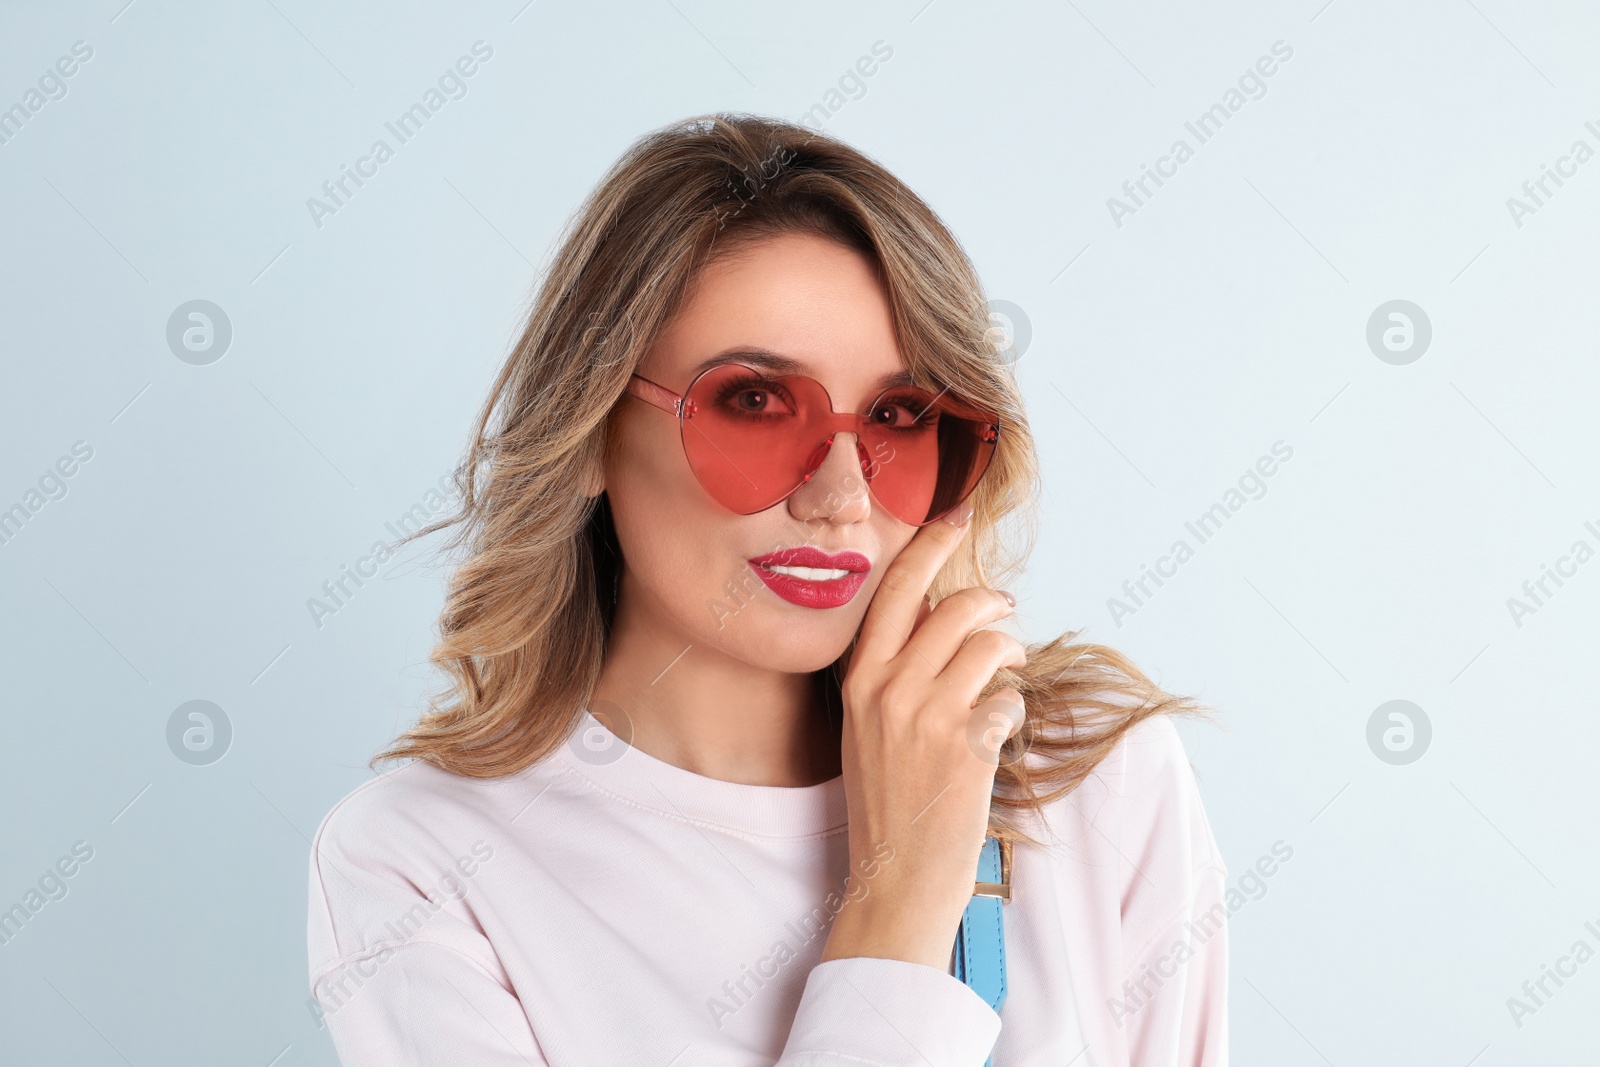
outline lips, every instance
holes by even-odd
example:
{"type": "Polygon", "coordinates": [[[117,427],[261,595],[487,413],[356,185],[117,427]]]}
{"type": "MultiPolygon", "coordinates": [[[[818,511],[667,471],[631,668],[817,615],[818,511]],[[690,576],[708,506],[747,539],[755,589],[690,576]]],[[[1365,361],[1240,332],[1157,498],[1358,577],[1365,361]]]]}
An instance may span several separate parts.
{"type": "Polygon", "coordinates": [[[832,554],[807,546],[781,550],[748,560],[750,565],[760,579],[775,593],[788,602],[811,608],[832,608],[846,605],[861,588],[871,567],[870,561],[861,553],[847,552],[832,554]]]}

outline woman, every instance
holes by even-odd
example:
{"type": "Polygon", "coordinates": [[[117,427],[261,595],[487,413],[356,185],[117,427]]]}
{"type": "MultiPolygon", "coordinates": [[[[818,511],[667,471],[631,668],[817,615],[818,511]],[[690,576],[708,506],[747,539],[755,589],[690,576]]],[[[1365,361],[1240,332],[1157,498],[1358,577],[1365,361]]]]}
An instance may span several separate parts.
{"type": "Polygon", "coordinates": [[[457,482],[464,500],[455,542],[470,549],[453,577],[433,659],[451,678],[427,715],[378,759],[411,760],[350,793],[325,819],[312,850],[309,946],[316,1007],[346,1064],[834,1065],[1221,1064],[1226,1060],[1224,872],[1169,713],[1200,710],[1163,692],[1114,650],[1061,638],[1028,648],[992,625],[1010,617],[1015,599],[989,583],[1019,567],[999,524],[1029,515],[1036,462],[1016,386],[992,342],[981,287],[961,248],[930,209],[880,165],[839,142],[786,122],[722,114],[663,128],[630,148],[571,222],[518,343],[496,382],[457,482]],[[1006,841],[1009,870],[997,874],[988,834],[1006,841]]]}

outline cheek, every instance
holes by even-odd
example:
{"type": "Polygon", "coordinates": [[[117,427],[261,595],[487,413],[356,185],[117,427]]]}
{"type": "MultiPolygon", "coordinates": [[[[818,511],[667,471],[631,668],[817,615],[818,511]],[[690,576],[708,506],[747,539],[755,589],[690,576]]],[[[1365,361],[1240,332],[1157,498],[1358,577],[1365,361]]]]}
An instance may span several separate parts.
{"type": "Polygon", "coordinates": [[[876,592],[884,574],[895,559],[909,544],[918,532],[917,528],[890,518],[879,510],[873,515],[878,527],[877,532],[878,541],[883,546],[879,561],[875,563],[873,570],[858,599],[862,602],[863,615],[871,598],[876,592]]]}
{"type": "Polygon", "coordinates": [[[659,420],[647,418],[657,412],[635,412],[631,418],[622,418],[613,426],[608,459],[605,469],[606,484],[614,509],[635,510],[633,504],[658,504],[675,496],[682,496],[694,480],[676,434],[671,431],[673,420],[663,414],[659,420]],[[658,420],[662,425],[651,425],[658,420]]]}
{"type": "Polygon", "coordinates": [[[693,612],[705,612],[705,602],[732,573],[729,557],[733,525],[739,518],[709,500],[689,469],[676,435],[636,424],[620,427],[612,462],[606,466],[606,488],[630,580],[664,610],[686,621],[693,612]]]}

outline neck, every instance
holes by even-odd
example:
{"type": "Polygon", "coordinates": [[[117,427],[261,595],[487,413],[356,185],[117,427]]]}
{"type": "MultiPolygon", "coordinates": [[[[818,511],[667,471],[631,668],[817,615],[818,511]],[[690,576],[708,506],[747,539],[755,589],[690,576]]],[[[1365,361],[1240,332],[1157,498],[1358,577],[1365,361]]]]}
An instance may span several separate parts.
{"type": "Polygon", "coordinates": [[[814,785],[841,774],[839,745],[820,704],[813,675],[768,670],[692,642],[660,612],[650,611],[632,591],[625,573],[615,619],[594,696],[596,717],[608,719],[602,700],[621,708],[626,717],[621,724],[607,720],[607,726],[645,754],[706,777],[744,784],[793,787],[814,785]]]}

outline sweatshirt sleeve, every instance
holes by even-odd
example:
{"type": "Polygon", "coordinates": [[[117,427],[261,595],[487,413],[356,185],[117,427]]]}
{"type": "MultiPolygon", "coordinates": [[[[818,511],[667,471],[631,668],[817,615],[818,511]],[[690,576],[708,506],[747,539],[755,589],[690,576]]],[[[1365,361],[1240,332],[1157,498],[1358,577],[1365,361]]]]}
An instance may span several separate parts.
{"type": "MultiPolygon", "coordinates": [[[[454,1062],[483,1067],[550,1067],[534,1026],[490,940],[454,899],[424,890],[389,854],[382,822],[348,806],[330,813],[314,837],[309,866],[308,949],[313,1014],[329,1031],[343,1067],[428,1067],[454,1062]]],[[[982,1067],[1001,1029],[1000,1017],[977,993],[948,973],[920,964],[868,956],[825,961],[811,970],[776,1067],[982,1067]]],[[[621,1020],[630,1007],[620,1002],[609,1006],[621,1020]]]]}
{"type": "Polygon", "coordinates": [[[346,802],[328,815],[314,838],[310,861],[308,941],[313,1014],[329,1031],[343,1067],[429,1067],[459,1062],[479,1067],[549,1067],[522,1006],[490,942],[449,894],[424,889],[385,853],[386,824],[346,802]]]}
{"type": "Polygon", "coordinates": [[[1130,1067],[1221,1067],[1228,1062],[1226,869],[1212,835],[1182,741],[1166,717],[1140,725],[1127,739],[1120,850],[1138,867],[1125,889],[1122,903],[1124,964],[1121,987],[1109,1005],[1117,1027],[1126,1031],[1130,1067]]]}
{"type": "MultiPolygon", "coordinates": [[[[315,977],[323,1014],[343,1067],[419,1067],[448,1063],[472,1064],[476,1067],[548,1067],[518,999],[489,972],[456,950],[425,941],[414,941],[367,956],[337,962],[315,977]]],[[[1001,1030],[999,1015],[963,982],[928,966],[896,960],[863,957],[828,960],[811,971],[778,1067],[981,1067],[1001,1030]]]]}
{"type": "Polygon", "coordinates": [[[339,961],[314,979],[313,987],[343,1067],[417,1067],[450,1063],[470,1064],[474,1067],[548,1067],[517,997],[476,962],[452,949],[426,941],[412,941],[363,957],[339,961]]]}
{"type": "Polygon", "coordinates": [[[1000,1017],[981,996],[954,976],[922,964],[872,957],[848,957],[821,962],[810,973],[784,1052],[776,1067],[863,1067],[982,1067],[1002,1029],[1000,1017]]]}

